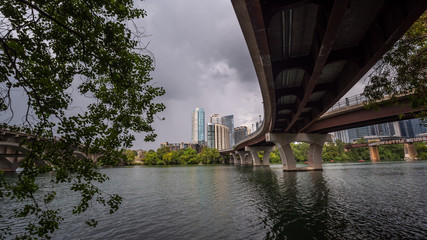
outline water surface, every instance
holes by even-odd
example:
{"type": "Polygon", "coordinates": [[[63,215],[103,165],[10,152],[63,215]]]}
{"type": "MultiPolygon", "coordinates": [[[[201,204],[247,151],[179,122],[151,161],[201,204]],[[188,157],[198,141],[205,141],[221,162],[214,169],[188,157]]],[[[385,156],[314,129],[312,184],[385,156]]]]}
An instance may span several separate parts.
{"type": "MultiPolygon", "coordinates": [[[[101,187],[107,192],[120,194],[123,198],[123,202],[118,212],[112,215],[108,214],[106,209],[92,208],[90,216],[99,219],[97,228],[86,227],[83,223],[89,216],[68,216],[54,236],[54,239],[256,239],[427,239],[427,198],[426,187],[427,161],[412,162],[336,164],[324,164],[324,171],[300,172],[283,172],[280,165],[274,165],[270,167],[230,166],[149,167],[137,166],[133,167],[101,169],[112,179],[101,187]]],[[[69,215],[75,197],[68,195],[63,197],[56,204],[61,206],[65,215],[69,215]]]]}

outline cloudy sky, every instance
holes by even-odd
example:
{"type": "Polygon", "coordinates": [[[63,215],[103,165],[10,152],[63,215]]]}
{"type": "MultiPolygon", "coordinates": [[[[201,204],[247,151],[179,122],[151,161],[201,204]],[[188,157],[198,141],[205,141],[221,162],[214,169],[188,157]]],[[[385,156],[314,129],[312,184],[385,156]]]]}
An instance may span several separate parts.
{"type": "Polygon", "coordinates": [[[149,42],[148,49],[154,54],[156,70],[152,73],[154,85],[165,87],[166,95],[158,99],[166,105],[166,110],[158,116],[165,117],[164,121],[157,122],[155,126],[158,137],[154,143],[143,143],[143,135],[137,135],[137,139],[134,143],[134,149],[157,149],[162,142],[191,142],[191,116],[193,109],[199,107],[204,108],[206,118],[215,113],[222,115],[234,115],[235,126],[245,125],[249,126],[263,114],[262,99],[252,62],[230,0],[145,0],[139,5],[147,11],[148,16],[141,22],[147,36],[144,40],[149,42]]]}
{"type": "Polygon", "coordinates": [[[247,47],[230,0],[146,0],[136,4],[147,11],[148,16],[143,19],[139,25],[144,28],[148,49],[154,54],[156,70],[152,73],[154,85],[165,87],[166,95],[158,99],[166,105],[166,110],[159,114],[159,118],[165,117],[166,120],[158,122],[154,125],[158,136],[155,142],[147,143],[143,141],[143,135],[137,135],[137,139],[134,143],[134,149],[157,149],[162,142],[191,142],[191,116],[193,109],[200,107],[205,109],[206,118],[215,113],[222,115],[234,115],[234,127],[244,125],[250,127],[263,114],[262,97],[247,47]]]}

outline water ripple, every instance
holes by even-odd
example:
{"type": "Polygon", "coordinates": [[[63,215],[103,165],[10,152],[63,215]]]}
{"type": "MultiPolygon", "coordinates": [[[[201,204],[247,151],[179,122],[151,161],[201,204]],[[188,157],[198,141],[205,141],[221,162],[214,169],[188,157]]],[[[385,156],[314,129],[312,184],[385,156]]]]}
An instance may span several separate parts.
{"type": "MultiPolygon", "coordinates": [[[[98,228],[90,228],[84,225],[87,216],[69,216],[60,229],[54,234],[53,239],[227,239],[427,239],[427,203],[426,184],[427,162],[401,163],[363,164],[326,164],[324,171],[308,172],[283,172],[281,165],[274,165],[270,167],[228,166],[158,167],[111,168],[101,170],[112,177],[110,182],[102,186],[106,192],[120,194],[123,198],[123,203],[119,211],[113,215],[107,214],[105,209],[94,207],[91,211],[91,216],[99,220],[98,228]]],[[[68,216],[75,198],[64,196],[56,205],[63,206],[63,211],[68,216]]],[[[0,202],[1,213],[15,203],[0,202]]],[[[23,223],[17,221],[14,226],[17,232],[24,227],[23,223]]]]}

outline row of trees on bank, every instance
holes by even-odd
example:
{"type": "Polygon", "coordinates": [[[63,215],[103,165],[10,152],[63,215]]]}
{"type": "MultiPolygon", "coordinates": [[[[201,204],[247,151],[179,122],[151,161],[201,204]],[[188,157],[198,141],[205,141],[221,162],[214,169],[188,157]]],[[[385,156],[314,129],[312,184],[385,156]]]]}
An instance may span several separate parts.
{"type": "MultiPolygon", "coordinates": [[[[126,158],[125,164],[132,165],[130,164],[141,163],[145,165],[177,165],[200,164],[217,164],[222,162],[222,159],[217,149],[205,148],[198,154],[196,150],[189,148],[176,151],[172,151],[167,147],[163,147],[156,150],[149,150],[142,159],[138,159],[134,151],[128,150],[125,152],[126,158]]],[[[345,151],[344,146],[348,144],[338,140],[337,142],[323,145],[322,157],[323,161],[348,162],[363,160],[369,160],[370,156],[368,147],[354,148],[349,151],[345,151]]],[[[395,145],[382,145],[378,147],[381,159],[388,161],[396,161],[404,159],[404,150],[402,144],[397,144],[395,145]]],[[[309,143],[291,143],[291,147],[297,162],[303,162],[308,161],[308,157],[309,143]]],[[[420,159],[427,159],[427,145],[424,143],[414,143],[420,159]]],[[[281,163],[280,153],[277,149],[270,154],[270,163],[281,163]]],[[[258,155],[262,159],[264,153],[259,151],[258,155]]],[[[357,143],[363,143],[367,141],[362,139],[357,143]]]]}
{"type": "MultiPolygon", "coordinates": [[[[325,144],[322,151],[322,161],[347,162],[363,160],[369,160],[370,156],[368,147],[353,148],[349,151],[345,151],[344,146],[348,144],[338,140],[332,144],[325,144]]],[[[384,145],[378,146],[379,154],[382,159],[388,161],[396,161],[404,159],[404,153],[403,144],[397,144],[393,145],[384,145]]],[[[308,157],[309,143],[291,143],[291,147],[293,151],[295,158],[296,162],[303,162],[308,161],[308,157]]],[[[427,145],[424,143],[415,143],[415,147],[417,151],[419,159],[427,159],[427,145]]],[[[280,156],[277,149],[270,154],[270,163],[281,163],[280,156]]],[[[362,139],[356,143],[366,143],[366,140],[362,139]]],[[[260,157],[262,157],[262,153],[259,153],[260,157]]]]}
{"type": "Polygon", "coordinates": [[[156,150],[158,151],[149,150],[141,160],[143,164],[148,165],[176,165],[199,164],[214,164],[222,162],[221,157],[218,150],[210,148],[205,148],[199,153],[195,150],[190,148],[182,149],[178,151],[172,151],[167,147],[162,147],[156,150]]]}

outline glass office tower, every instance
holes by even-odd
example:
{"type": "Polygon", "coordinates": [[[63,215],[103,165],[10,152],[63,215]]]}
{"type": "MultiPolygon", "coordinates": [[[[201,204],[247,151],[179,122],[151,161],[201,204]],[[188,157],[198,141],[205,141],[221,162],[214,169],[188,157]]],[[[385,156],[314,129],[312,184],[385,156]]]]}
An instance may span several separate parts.
{"type": "Polygon", "coordinates": [[[234,146],[234,115],[226,115],[228,116],[223,116],[221,119],[221,124],[227,127],[228,127],[229,131],[229,141],[230,147],[234,146]]]}
{"type": "Polygon", "coordinates": [[[195,108],[197,109],[193,110],[192,117],[192,142],[196,144],[200,144],[205,145],[205,113],[203,108],[195,108]]]}

